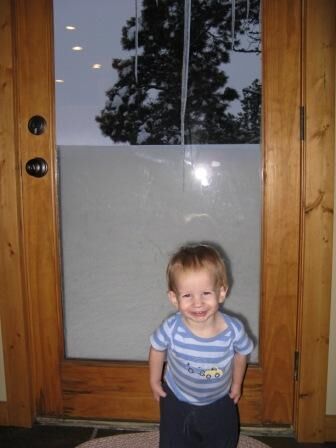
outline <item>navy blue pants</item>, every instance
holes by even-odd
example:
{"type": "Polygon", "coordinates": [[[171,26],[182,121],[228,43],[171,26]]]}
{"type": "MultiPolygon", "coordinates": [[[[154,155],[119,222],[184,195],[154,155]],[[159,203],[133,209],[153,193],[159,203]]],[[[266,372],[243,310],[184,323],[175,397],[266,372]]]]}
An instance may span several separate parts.
{"type": "Polygon", "coordinates": [[[192,405],[178,400],[171,390],[165,385],[163,386],[168,395],[160,400],[160,448],[236,448],[238,441],[238,420],[237,407],[231,398],[227,395],[208,405],[200,406],[192,405]]]}

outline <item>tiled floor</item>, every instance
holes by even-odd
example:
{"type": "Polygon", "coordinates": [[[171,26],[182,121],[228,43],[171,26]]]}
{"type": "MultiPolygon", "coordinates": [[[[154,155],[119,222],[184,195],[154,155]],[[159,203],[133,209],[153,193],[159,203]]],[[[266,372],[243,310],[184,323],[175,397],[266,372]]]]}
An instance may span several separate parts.
{"type": "MultiPolygon", "coordinates": [[[[34,425],[31,429],[8,427],[0,427],[0,448],[73,448],[81,443],[94,438],[108,436],[121,433],[120,430],[107,429],[91,427],[65,426],[34,425]]],[[[336,443],[314,444],[299,444],[293,438],[279,437],[256,437],[272,448],[336,448],[336,443]]]]}

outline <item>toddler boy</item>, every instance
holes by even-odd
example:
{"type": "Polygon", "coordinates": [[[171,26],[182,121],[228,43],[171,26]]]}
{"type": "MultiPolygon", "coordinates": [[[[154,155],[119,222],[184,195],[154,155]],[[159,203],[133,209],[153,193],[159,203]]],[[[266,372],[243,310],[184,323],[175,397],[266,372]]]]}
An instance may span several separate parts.
{"type": "Polygon", "coordinates": [[[151,346],[149,358],[150,376],[150,384],[154,398],[160,402],[160,448],[233,448],[237,446],[238,438],[238,420],[236,407],[241,395],[242,385],[246,369],[246,358],[253,348],[253,343],[246,333],[243,325],[238,319],[223,313],[219,308],[224,301],[228,290],[226,267],[218,252],[212,246],[200,244],[181,247],[172,257],[167,268],[168,297],[177,312],[164,321],[151,336],[151,346]],[[167,361],[163,385],[161,380],[164,362],[167,361]]]}

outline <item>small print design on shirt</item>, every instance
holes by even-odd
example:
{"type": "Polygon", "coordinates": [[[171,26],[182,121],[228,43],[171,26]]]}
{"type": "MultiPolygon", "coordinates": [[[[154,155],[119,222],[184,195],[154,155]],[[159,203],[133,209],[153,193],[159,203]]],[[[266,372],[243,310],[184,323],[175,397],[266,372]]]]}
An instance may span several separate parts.
{"type": "Polygon", "coordinates": [[[208,380],[213,379],[217,379],[223,376],[224,373],[223,370],[217,367],[210,367],[205,369],[200,367],[197,367],[193,366],[188,362],[186,366],[187,372],[191,375],[199,375],[205,379],[208,380]]]}

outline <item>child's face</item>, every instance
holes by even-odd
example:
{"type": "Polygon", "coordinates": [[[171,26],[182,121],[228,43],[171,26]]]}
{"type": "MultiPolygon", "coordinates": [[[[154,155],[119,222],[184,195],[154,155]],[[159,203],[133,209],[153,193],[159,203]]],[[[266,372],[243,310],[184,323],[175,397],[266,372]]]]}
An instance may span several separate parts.
{"type": "Polygon", "coordinates": [[[206,270],[203,269],[198,271],[189,271],[179,273],[176,281],[177,293],[169,291],[168,295],[172,303],[181,313],[186,320],[200,323],[205,322],[209,322],[217,315],[219,304],[224,302],[227,290],[223,287],[216,289],[213,276],[206,270]]]}

